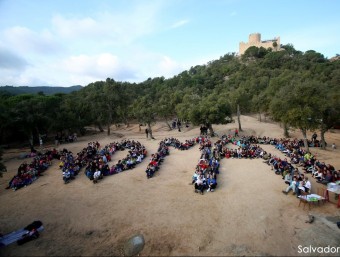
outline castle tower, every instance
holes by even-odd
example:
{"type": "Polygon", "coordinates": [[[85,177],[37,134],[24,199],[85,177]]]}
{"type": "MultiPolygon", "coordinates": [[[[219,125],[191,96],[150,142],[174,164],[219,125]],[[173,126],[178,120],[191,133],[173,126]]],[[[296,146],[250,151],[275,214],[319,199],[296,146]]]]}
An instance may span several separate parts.
{"type": "Polygon", "coordinates": [[[248,43],[252,43],[257,44],[261,42],[261,34],[259,33],[254,33],[249,35],[249,39],[248,43]]]}
{"type": "Polygon", "coordinates": [[[248,48],[252,46],[254,46],[259,47],[257,48],[263,47],[267,49],[270,48],[274,51],[278,51],[282,50],[280,47],[280,37],[276,37],[273,39],[269,40],[261,41],[261,34],[259,33],[253,33],[249,35],[249,41],[245,43],[246,42],[240,42],[239,45],[239,55],[243,55],[248,48]],[[273,46],[274,42],[276,42],[276,47],[273,46]]]}

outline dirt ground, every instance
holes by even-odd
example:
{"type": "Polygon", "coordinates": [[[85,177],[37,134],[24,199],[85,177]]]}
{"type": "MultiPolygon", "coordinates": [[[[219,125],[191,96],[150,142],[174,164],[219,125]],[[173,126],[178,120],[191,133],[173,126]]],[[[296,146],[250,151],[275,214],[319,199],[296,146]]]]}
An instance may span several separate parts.
{"type": "MultiPolygon", "coordinates": [[[[159,123],[153,127],[155,140],[147,140],[144,132],[145,126],[140,133],[138,125],[117,129],[113,127],[113,133],[108,137],[105,132],[90,136],[80,137],[76,143],[63,144],[58,148],[66,148],[75,154],[89,142],[98,140],[101,145],[126,138],[138,140],[147,147],[149,156],[133,170],[106,177],[97,184],[93,184],[82,172],[69,184],[63,184],[61,171],[57,167],[58,161],[54,161],[52,166],[36,181],[32,185],[15,191],[4,189],[23,161],[17,158],[25,149],[11,149],[6,151],[4,157],[8,171],[0,180],[0,232],[5,234],[23,227],[35,220],[41,220],[45,228],[39,239],[32,241],[21,246],[14,244],[0,249],[0,256],[96,256],[123,256],[123,243],[133,235],[139,233],[143,234],[146,242],[141,256],[174,256],[193,255],[197,256],[258,255],[311,255],[297,252],[301,246],[327,246],[340,247],[340,231],[335,223],[340,220],[340,208],[335,208],[335,196],[331,194],[331,202],[315,206],[310,210],[302,206],[298,207],[299,200],[291,194],[285,195],[281,192],[286,186],[281,178],[259,159],[251,160],[222,159],[217,190],[203,195],[195,194],[190,181],[200,156],[198,145],[187,151],[181,151],[171,148],[170,153],[155,176],[148,180],[145,173],[150,154],[156,152],[160,140],[172,135],[182,141],[199,135],[199,127],[184,128],[181,133],[176,130],[168,131],[166,124],[159,123]],[[309,212],[316,217],[313,224],[305,223],[309,212]]],[[[254,117],[242,116],[243,134],[276,137],[282,137],[282,130],[277,124],[260,122],[254,117]]],[[[317,154],[318,158],[340,169],[340,149],[328,150],[312,149],[312,153],[317,154]]],[[[217,135],[232,133],[238,124],[214,125],[217,135]]],[[[326,133],[326,140],[329,145],[334,142],[340,148],[340,130],[326,133]]],[[[127,155],[125,151],[114,154],[112,164],[127,155]]],[[[311,177],[313,193],[317,193],[319,184],[311,177]]],[[[269,152],[283,155],[271,146],[263,145],[269,152]]],[[[291,131],[293,137],[301,138],[299,131],[291,131]]]]}

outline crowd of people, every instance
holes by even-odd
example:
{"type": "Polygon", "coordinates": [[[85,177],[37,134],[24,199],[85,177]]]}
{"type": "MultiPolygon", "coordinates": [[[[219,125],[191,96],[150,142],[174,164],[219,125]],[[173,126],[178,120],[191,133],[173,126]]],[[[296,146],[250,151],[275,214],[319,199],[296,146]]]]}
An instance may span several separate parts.
{"type": "Polygon", "coordinates": [[[200,136],[196,138],[196,142],[200,144],[200,149],[201,155],[192,178],[192,182],[190,183],[194,185],[194,192],[203,195],[205,190],[208,192],[214,192],[217,186],[217,174],[219,174],[219,169],[220,165],[219,161],[220,159],[217,155],[216,157],[215,148],[212,151],[212,143],[210,139],[206,136],[200,136]]]}
{"type": "Polygon", "coordinates": [[[60,163],[59,162],[59,167],[62,171],[62,177],[65,184],[69,183],[72,180],[78,175],[81,169],[85,164],[85,162],[78,153],[76,157],[74,157],[72,152],[64,148],[59,155],[60,163]]]}
{"type": "Polygon", "coordinates": [[[64,183],[67,183],[73,179],[79,172],[82,167],[85,167],[85,174],[94,184],[96,183],[105,176],[112,175],[127,170],[132,169],[145,158],[147,152],[144,146],[137,141],[132,140],[123,140],[120,142],[113,142],[101,148],[100,142],[89,142],[86,147],[81,150],[75,157],[65,149],[60,158],[60,162],[59,166],[62,171],[64,183]],[[110,167],[109,162],[111,161],[112,155],[118,151],[124,151],[126,148],[129,152],[127,156],[110,167]]]}
{"type": "Polygon", "coordinates": [[[25,160],[18,168],[16,175],[10,180],[6,189],[11,189],[15,191],[23,187],[25,187],[31,184],[40,177],[44,175],[42,174],[51,166],[53,158],[58,158],[58,153],[56,149],[51,150],[47,150],[42,153],[35,150],[31,148],[31,153],[26,156],[26,158],[32,158],[31,162],[27,163],[25,160]]]}
{"type": "MultiPolygon", "coordinates": [[[[202,195],[205,188],[209,192],[213,191],[208,185],[210,184],[209,179],[212,175],[206,172],[213,169],[210,164],[218,161],[223,158],[248,159],[261,158],[267,163],[276,174],[281,176],[287,186],[282,192],[286,194],[292,190],[294,195],[298,197],[302,194],[307,194],[311,193],[312,185],[306,174],[310,173],[315,178],[317,183],[321,183],[326,185],[331,182],[340,182],[340,170],[336,170],[332,165],[321,162],[303,148],[303,140],[293,139],[247,136],[238,137],[235,132],[235,135],[224,135],[214,145],[212,152],[209,147],[203,147],[203,153],[198,166],[196,169],[192,182],[195,186],[195,192],[200,192],[202,195]],[[281,158],[265,151],[260,144],[270,144],[283,153],[288,158],[281,158]],[[232,148],[226,147],[229,143],[235,146],[232,148]]],[[[217,176],[212,173],[215,180],[217,176]]]]}
{"type": "Polygon", "coordinates": [[[144,146],[140,142],[132,140],[123,140],[120,142],[114,142],[104,146],[103,148],[100,148],[100,144],[97,142],[88,143],[88,146],[81,151],[78,155],[82,156],[82,158],[86,164],[85,171],[85,175],[91,180],[96,183],[105,176],[116,174],[122,172],[126,170],[133,169],[137,164],[141,163],[146,156],[147,152],[144,146]],[[128,153],[126,157],[120,160],[115,164],[110,167],[109,163],[113,154],[118,151],[123,151],[128,149],[128,153]]]}
{"type": "MultiPolygon", "coordinates": [[[[302,190],[309,193],[312,185],[304,173],[311,173],[312,177],[316,178],[318,182],[325,184],[339,180],[339,171],[336,171],[332,165],[319,162],[308,152],[303,149],[303,140],[293,139],[283,139],[266,137],[246,136],[239,137],[238,132],[233,135],[224,135],[215,143],[213,149],[209,137],[205,135],[201,135],[191,140],[187,140],[183,143],[175,138],[166,138],[160,142],[157,152],[151,155],[146,171],[147,178],[152,178],[162,163],[164,159],[169,153],[170,146],[180,150],[187,150],[196,144],[200,144],[201,157],[192,178],[192,183],[195,187],[195,192],[200,192],[202,195],[205,189],[208,192],[213,192],[217,185],[217,174],[219,174],[220,159],[225,158],[244,158],[248,159],[263,158],[264,162],[271,166],[277,175],[281,175],[283,180],[288,186],[284,191],[288,193],[291,189],[298,197],[302,190]],[[265,151],[261,148],[260,144],[271,144],[287,156],[287,158],[282,159],[265,151]],[[293,164],[303,167],[304,172],[299,171],[293,164]],[[234,145],[234,148],[227,147],[228,143],[234,145]],[[290,157],[290,161],[286,160],[290,157]]],[[[65,159],[74,160],[82,159],[76,164],[67,169],[71,174],[71,178],[75,176],[81,168],[86,162],[85,175],[95,183],[104,176],[110,175],[134,168],[136,164],[142,162],[146,155],[146,149],[139,142],[127,140],[125,140],[120,143],[116,142],[108,144],[101,149],[98,142],[89,143],[87,148],[85,148],[74,158],[66,154],[65,159]],[[111,159],[111,157],[116,151],[128,149],[129,153],[126,158],[119,160],[116,164],[109,167],[108,163],[111,159]]]]}
{"type": "MultiPolygon", "coordinates": [[[[201,156],[191,180],[196,192],[204,193],[204,191],[213,192],[217,185],[217,174],[219,174],[220,161],[222,158],[249,159],[262,158],[266,164],[270,165],[275,174],[280,175],[287,185],[283,191],[286,195],[291,191],[298,197],[303,193],[310,193],[312,185],[306,174],[308,174],[319,183],[326,185],[331,182],[340,182],[340,170],[336,170],[332,165],[320,161],[313,155],[305,150],[303,140],[295,139],[277,138],[250,136],[239,136],[238,131],[233,135],[224,135],[212,145],[210,138],[206,134],[206,127],[201,126],[201,136],[182,142],[175,138],[166,138],[160,142],[157,152],[151,155],[146,171],[147,178],[152,178],[169,152],[170,146],[180,150],[188,150],[196,144],[200,145],[201,156]],[[261,146],[263,144],[270,144],[283,153],[287,158],[281,158],[266,152],[261,146]],[[234,146],[228,148],[228,143],[234,146]]],[[[132,169],[146,157],[147,152],[144,146],[136,140],[123,140],[119,142],[113,142],[101,148],[99,142],[91,142],[75,156],[66,149],[60,151],[54,150],[46,150],[44,154],[33,150],[26,157],[33,158],[31,163],[24,162],[19,166],[17,174],[10,180],[7,189],[11,188],[16,190],[32,183],[50,166],[53,158],[60,160],[59,166],[62,171],[64,183],[68,183],[78,175],[81,168],[85,167],[85,175],[91,180],[96,183],[105,176],[112,175],[127,170],[132,169]],[[110,167],[109,163],[113,154],[117,151],[122,151],[128,149],[128,155],[110,167]]],[[[317,137],[313,134],[311,141],[315,142],[317,137]]]]}
{"type": "Polygon", "coordinates": [[[171,137],[173,138],[167,138],[161,141],[158,148],[157,153],[151,155],[151,157],[149,163],[145,172],[148,179],[153,177],[153,176],[160,166],[166,156],[169,155],[169,147],[171,146],[179,150],[187,150],[194,146],[195,145],[195,141],[194,139],[190,140],[187,140],[183,143],[178,140],[178,139],[171,137]]]}
{"type": "MultiPolygon", "coordinates": [[[[315,156],[305,150],[303,140],[293,139],[281,139],[264,137],[262,138],[252,136],[248,137],[243,137],[236,142],[240,149],[232,150],[226,152],[226,157],[232,156],[232,158],[263,158],[265,163],[267,163],[276,174],[281,176],[287,186],[282,192],[287,195],[291,190],[296,197],[298,197],[302,194],[310,194],[312,185],[307,175],[308,174],[315,178],[317,183],[321,183],[325,185],[331,182],[338,182],[340,179],[340,170],[335,170],[334,166],[317,160],[315,156]],[[282,152],[287,158],[282,158],[266,153],[258,144],[271,144],[275,146],[275,148],[282,152]]],[[[313,142],[316,138],[314,135],[313,142]]],[[[231,142],[235,143],[232,138],[231,142]]]]}

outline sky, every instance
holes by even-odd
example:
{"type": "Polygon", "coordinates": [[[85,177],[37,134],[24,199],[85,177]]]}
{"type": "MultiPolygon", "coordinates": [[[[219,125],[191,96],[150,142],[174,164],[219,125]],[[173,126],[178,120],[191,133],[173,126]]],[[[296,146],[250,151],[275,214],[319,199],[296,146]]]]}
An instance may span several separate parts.
{"type": "Polygon", "coordinates": [[[333,0],[169,0],[0,0],[0,86],[10,85],[15,86],[67,86],[80,85],[85,86],[92,82],[111,78],[117,81],[141,82],[149,78],[164,76],[170,78],[193,66],[205,64],[210,61],[215,60],[228,53],[238,52],[239,41],[247,42],[250,33],[261,33],[262,40],[271,39],[280,36],[282,44],[293,44],[296,49],[301,51],[314,50],[330,58],[340,53],[340,1],[333,0]]]}

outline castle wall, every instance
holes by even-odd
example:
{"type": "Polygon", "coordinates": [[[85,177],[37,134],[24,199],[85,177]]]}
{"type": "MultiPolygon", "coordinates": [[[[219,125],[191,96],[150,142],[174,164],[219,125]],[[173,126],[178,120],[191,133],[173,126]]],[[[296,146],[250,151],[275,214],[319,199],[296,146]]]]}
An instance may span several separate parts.
{"type": "Polygon", "coordinates": [[[245,54],[244,53],[249,47],[254,46],[259,47],[257,48],[263,47],[267,49],[267,48],[271,48],[275,51],[277,51],[281,50],[280,47],[280,37],[278,37],[272,40],[269,40],[261,41],[261,34],[259,33],[249,34],[249,42],[246,43],[242,42],[239,43],[239,54],[241,55],[245,54]],[[273,44],[275,41],[277,44],[276,50],[275,48],[274,50],[273,44]]]}

